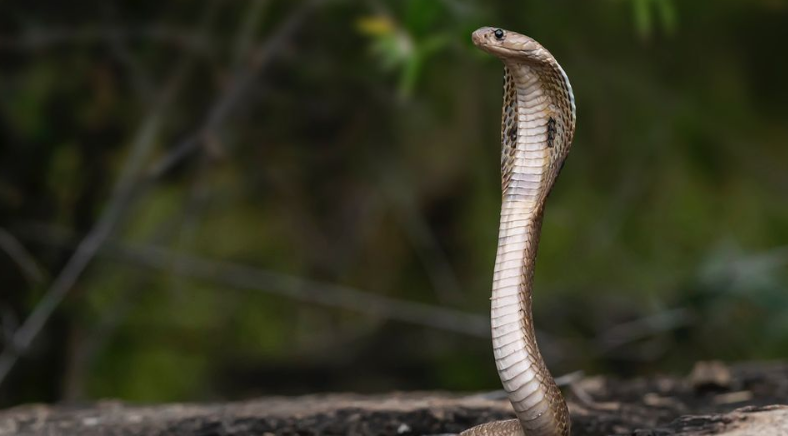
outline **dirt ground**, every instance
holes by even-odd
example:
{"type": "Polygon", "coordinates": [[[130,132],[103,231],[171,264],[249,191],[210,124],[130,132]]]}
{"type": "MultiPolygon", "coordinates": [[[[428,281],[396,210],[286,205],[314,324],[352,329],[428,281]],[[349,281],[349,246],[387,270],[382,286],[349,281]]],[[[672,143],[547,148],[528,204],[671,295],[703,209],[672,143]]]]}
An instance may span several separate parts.
{"type": "MultiPolygon", "coordinates": [[[[184,435],[434,435],[455,434],[476,424],[513,417],[509,403],[500,392],[483,394],[462,394],[438,392],[398,393],[376,395],[334,394],[296,397],[270,397],[247,401],[216,404],[131,405],[115,401],[104,401],[86,406],[50,405],[26,405],[0,411],[0,436],[19,435],[114,435],[179,436],[184,435]]],[[[788,363],[753,363],[728,366],[712,362],[700,362],[689,376],[683,377],[659,376],[626,380],[600,376],[580,378],[566,388],[573,424],[572,435],[579,436],[620,435],[645,436],[690,435],[731,435],[788,436],[788,406],[779,406],[788,404],[788,363]]]]}

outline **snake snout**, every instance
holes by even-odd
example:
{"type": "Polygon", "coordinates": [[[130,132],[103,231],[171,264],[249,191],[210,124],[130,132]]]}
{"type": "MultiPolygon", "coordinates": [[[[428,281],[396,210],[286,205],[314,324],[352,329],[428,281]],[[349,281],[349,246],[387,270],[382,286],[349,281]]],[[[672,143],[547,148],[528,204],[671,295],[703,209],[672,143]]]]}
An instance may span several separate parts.
{"type": "Polygon", "coordinates": [[[490,38],[494,35],[495,29],[491,27],[483,27],[478,29],[472,33],[472,39],[473,43],[477,46],[482,47],[486,45],[490,42],[490,38]]]}

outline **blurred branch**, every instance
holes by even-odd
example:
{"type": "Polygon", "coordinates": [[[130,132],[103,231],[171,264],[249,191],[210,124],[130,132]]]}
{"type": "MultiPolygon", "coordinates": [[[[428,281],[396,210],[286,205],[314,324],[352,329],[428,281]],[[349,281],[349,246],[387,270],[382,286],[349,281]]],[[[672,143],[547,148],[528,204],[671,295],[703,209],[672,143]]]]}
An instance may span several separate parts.
{"type": "MultiPolygon", "coordinates": [[[[6,345],[0,355],[0,385],[12,368],[20,355],[26,351],[59,305],[87,267],[102,245],[111,234],[125,213],[133,198],[138,175],[151,152],[166,115],[175,97],[183,82],[183,78],[191,65],[191,57],[186,57],[174,67],[173,71],[163,86],[160,94],[135,134],[131,147],[131,151],[122,167],[121,172],[109,198],[107,206],[95,225],[87,235],[78,245],[74,253],[25,321],[15,332],[11,343],[6,345]]],[[[201,19],[200,30],[205,31],[213,10],[213,3],[210,3],[201,19]]]]}
{"type": "MultiPolygon", "coordinates": [[[[182,221],[178,231],[176,245],[179,250],[184,248],[193,237],[197,228],[199,215],[205,208],[211,187],[206,179],[205,174],[210,167],[211,161],[210,156],[203,153],[196,166],[196,170],[191,178],[190,187],[184,203],[182,221]]],[[[232,62],[234,71],[241,71],[244,67],[243,62],[248,55],[252,51],[255,33],[263,16],[264,9],[271,2],[267,0],[252,0],[242,16],[242,23],[238,29],[234,45],[234,54],[232,62]]],[[[173,282],[173,288],[177,290],[180,282],[173,282]]]]}
{"type": "Polygon", "coordinates": [[[41,284],[47,278],[47,274],[42,270],[30,252],[19,242],[17,238],[4,229],[0,227],[0,250],[6,253],[10,259],[15,262],[30,286],[41,284]]]}
{"type": "MultiPolygon", "coordinates": [[[[249,64],[237,71],[229,89],[212,107],[205,126],[182,142],[175,150],[153,166],[153,172],[141,180],[138,174],[148,156],[165,115],[187,68],[192,63],[184,61],[176,69],[161,95],[138,131],[132,146],[132,151],[124,166],[105,210],[96,225],[77,247],[75,252],[31,314],[13,336],[13,344],[7,344],[0,356],[0,384],[4,380],[18,358],[30,345],[52,314],[114,229],[130,203],[138,195],[153,181],[194,150],[225,121],[230,111],[247,92],[262,67],[266,66],[283,44],[295,31],[312,8],[325,0],[308,0],[300,5],[274,34],[251,55],[249,64]]],[[[206,29],[207,18],[212,16],[213,2],[208,7],[208,13],[204,14],[202,29],[206,29]]]]}
{"type": "Polygon", "coordinates": [[[12,308],[4,304],[0,304],[0,339],[4,347],[12,345],[13,335],[18,326],[18,320],[12,308]]]}
{"type": "Polygon", "coordinates": [[[266,6],[270,4],[270,0],[251,0],[250,11],[246,14],[246,18],[240,27],[233,49],[234,53],[233,63],[236,70],[240,68],[245,56],[252,51],[252,45],[255,31],[258,27],[263,15],[263,11],[266,6]]]}
{"type": "Polygon", "coordinates": [[[153,82],[143,70],[134,57],[133,53],[129,50],[127,41],[119,38],[111,38],[108,42],[112,54],[118,62],[125,66],[129,71],[131,85],[135,91],[135,94],[139,95],[147,105],[155,98],[155,87],[153,82]]]}
{"type": "Polygon", "coordinates": [[[0,50],[15,50],[20,51],[46,49],[63,45],[93,43],[106,43],[115,41],[134,42],[139,41],[160,43],[188,50],[197,53],[206,53],[210,51],[210,39],[198,32],[161,25],[156,25],[138,28],[108,27],[76,29],[62,28],[58,29],[46,28],[34,28],[25,31],[20,35],[12,37],[5,36],[0,38],[0,50]]]}
{"type": "Polygon", "coordinates": [[[225,93],[219,97],[211,109],[203,126],[195,133],[187,137],[178,144],[166,155],[153,165],[148,178],[155,180],[165,174],[178,163],[196,151],[205,140],[213,135],[226,120],[232,109],[236,107],[240,99],[245,96],[258,75],[282,48],[287,40],[292,37],[295,32],[314,8],[327,0],[307,0],[300,4],[290,15],[273,33],[267,40],[256,47],[249,57],[248,62],[239,64],[230,81],[230,85],[225,93]]]}
{"type": "Polygon", "coordinates": [[[690,325],[696,321],[695,317],[690,309],[682,307],[668,310],[616,325],[601,333],[596,340],[599,352],[603,354],[623,345],[647,338],[663,332],[670,331],[680,327],[690,325]]]}
{"type": "Polygon", "coordinates": [[[91,231],[77,247],[75,252],[21,327],[14,334],[13,344],[5,347],[0,357],[0,382],[2,382],[16,361],[19,354],[27,349],[65,296],[79,278],[103,243],[109,236],[122,216],[131,199],[134,177],[149,154],[162,122],[162,118],[166,112],[182,75],[182,70],[180,67],[167,86],[158,103],[139,129],[132,147],[132,151],[125,164],[108,203],[107,208],[91,231]]]}
{"type": "Polygon", "coordinates": [[[383,183],[400,222],[407,234],[441,302],[456,302],[462,300],[463,295],[457,276],[446,253],[426,219],[414,203],[412,192],[403,178],[395,174],[396,170],[392,164],[384,172],[384,178],[383,183]]]}
{"type": "Polygon", "coordinates": [[[122,258],[150,268],[166,271],[198,279],[208,280],[229,286],[276,294],[298,300],[380,316],[405,322],[468,335],[485,338],[489,338],[489,322],[486,317],[420,303],[395,299],[358,290],[348,286],[322,283],[308,279],[226,262],[215,261],[176,253],[157,247],[128,246],[123,248],[112,249],[113,254],[118,253],[122,258]],[[176,259],[174,265],[168,259],[176,259]]]}
{"type": "MultiPolygon", "coordinates": [[[[348,286],[331,284],[243,265],[183,254],[158,246],[107,242],[100,251],[109,257],[152,269],[195,279],[210,281],[234,288],[246,289],[273,294],[311,303],[351,310],[409,323],[476,337],[489,338],[489,320],[486,316],[478,315],[416,302],[400,300],[359,290],[348,286]]],[[[70,245],[73,239],[67,233],[48,226],[31,226],[25,232],[25,237],[45,244],[70,245]]]]}
{"type": "MultiPolygon", "coordinates": [[[[732,292],[740,292],[753,298],[753,285],[765,280],[769,280],[769,273],[788,264],[788,246],[779,246],[759,253],[748,255],[737,252],[732,253],[724,252],[722,258],[712,258],[700,273],[699,280],[719,293],[728,290],[732,292]]],[[[595,340],[599,354],[604,355],[622,347],[636,342],[654,338],[661,334],[698,323],[700,317],[689,307],[677,307],[641,317],[635,320],[618,324],[600,333],[595,340]]]]}
{"type": "Polygon", "coordinates": [[[82,401],[86,399],[84,394],[86,385],[85,380],[92,371],[96,357],[104,350],[111,341],[117,329],[126,319],[129,313],[133,310],[135,293],[129,289],[139,289],[139,283],[145,281],[143,277],[133,276],[128,278],[127,286],[101,311],[100,318],[79,341],[73,341],[71,347],[71,355],[62,376],[62,381],[61,401],[68,402],[82,401]]]}

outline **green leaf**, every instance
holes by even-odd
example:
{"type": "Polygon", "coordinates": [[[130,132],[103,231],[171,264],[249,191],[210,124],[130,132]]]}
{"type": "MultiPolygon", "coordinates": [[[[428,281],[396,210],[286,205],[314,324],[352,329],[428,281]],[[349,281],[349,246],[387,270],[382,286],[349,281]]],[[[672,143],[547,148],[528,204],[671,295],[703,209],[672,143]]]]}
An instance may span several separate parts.
{"type": "Polygon", "coordinates": [[[657,10],[666,33],[669,35],[674,35],[677,25],[677,16],[674,4],[672,0],[656,0],[656,6],[657,10]]]}
{"type": "Polygon", "coordinates": [[[650,38],[652,31],[652,21],[651,12],[649,8],[649,4],[652,0],[633,0],[633,6],[634,18],[636,29],[642,38],[646,39],[650,38]]]}
{"type": "Polygon", "coordinates": [[[422,64],[421,56],[419,53],[415,53],[410,57],[409,57],[405,64],[400,77],[399,90],[400,96],[404,98],[409,98],[415,86],[422,64]]]}

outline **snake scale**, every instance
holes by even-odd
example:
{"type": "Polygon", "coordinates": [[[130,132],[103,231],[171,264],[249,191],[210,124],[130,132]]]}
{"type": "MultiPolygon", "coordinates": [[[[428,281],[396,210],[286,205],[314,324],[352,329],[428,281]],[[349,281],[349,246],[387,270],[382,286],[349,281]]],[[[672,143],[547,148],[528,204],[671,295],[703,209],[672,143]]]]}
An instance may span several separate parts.
{"type": "Polygon", "coordinates": [[[568,408],[538,349],[532,315],[532,290],[535,262],[545,202],[569,152],[576,124],[576,111],[572,89],[567,76],[553,56],[533,38],[501,29],[485,27],[473,32],[472,39],[476,46],[502,60],[504,64],[504,88],[501,131],[502,208],[491,300],[492,341],[497,370],[518,419],[483,424],[462,432],[463,436],[564,436],[569,434],[570,426],[568,408]]]}

